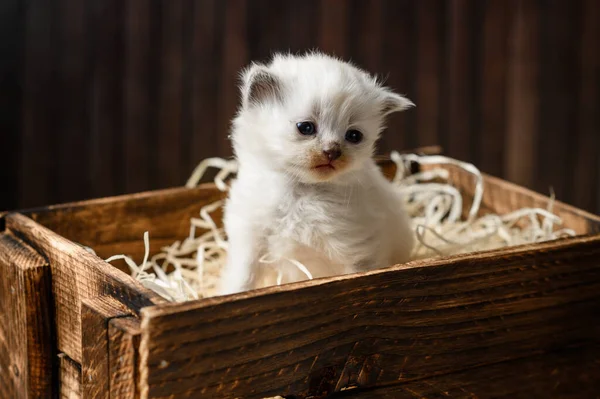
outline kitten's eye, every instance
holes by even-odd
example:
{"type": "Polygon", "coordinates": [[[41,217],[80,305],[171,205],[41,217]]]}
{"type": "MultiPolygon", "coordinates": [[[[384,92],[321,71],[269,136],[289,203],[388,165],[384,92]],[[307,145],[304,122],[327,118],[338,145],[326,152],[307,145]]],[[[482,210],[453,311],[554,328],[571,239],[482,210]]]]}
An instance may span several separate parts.
{"type": "Polygon", "coordinates": [[[305,135],[311,135],[316,134],[316,128],[313,122],[304,122],[300,122],[296,124],[298,130],[300,134],[305,135]]]}
{"type": "Polygon", "coordinates": [[[356,130],[350,130],[346,132],[345,136],[345,140],[351,143],[356,144],[361,142],[363,138],[363,134],[360,131],[356,130]]]}

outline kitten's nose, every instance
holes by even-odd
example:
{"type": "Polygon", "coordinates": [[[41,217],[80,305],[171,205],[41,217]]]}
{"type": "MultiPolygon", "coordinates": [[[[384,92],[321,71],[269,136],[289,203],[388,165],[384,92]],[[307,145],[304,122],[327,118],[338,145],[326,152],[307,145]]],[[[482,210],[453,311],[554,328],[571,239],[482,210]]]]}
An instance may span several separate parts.
{"type": "Polygon", "coordinates": [[[341,154],[342,154],[340,149],[338,148],[330,148],[332,149],[327,149],[323,150],[324,155],[330,160],[328,161],[333,161],[339,158],[340,158],[341,154]]]}

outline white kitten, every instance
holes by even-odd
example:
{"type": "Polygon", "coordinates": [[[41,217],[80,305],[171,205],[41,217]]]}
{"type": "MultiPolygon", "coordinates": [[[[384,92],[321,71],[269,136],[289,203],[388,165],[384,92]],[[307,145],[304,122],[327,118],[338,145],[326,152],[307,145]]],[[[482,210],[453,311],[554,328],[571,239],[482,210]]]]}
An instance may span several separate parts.
{"type": "MultiPolygon", "coordinates": [[[[232,127],[233,148],[239,164],[237,179],[233,182],[225,208],[224,223],[229,242],[228,259],[219,293],[228,294],[258,287],[266,265],[258,261],[266,251],[275,257],[295,259],[305,265],[315,278],[379,268],[409,261],[414,237],[398,194],[383,176],[372,158],[375,143],[384,127],[384,119],[388,114],[414,106],[411,101],[381,86],[374,77],[347,63],[319,53],[312,53],[302,56],[278,55],[267,65],[253,64],[243,72],[242,103],[232,127]]],[[[285,281],[297,281],[307,278],[287,260],[279,265],[286,271],[285,281]]]]}

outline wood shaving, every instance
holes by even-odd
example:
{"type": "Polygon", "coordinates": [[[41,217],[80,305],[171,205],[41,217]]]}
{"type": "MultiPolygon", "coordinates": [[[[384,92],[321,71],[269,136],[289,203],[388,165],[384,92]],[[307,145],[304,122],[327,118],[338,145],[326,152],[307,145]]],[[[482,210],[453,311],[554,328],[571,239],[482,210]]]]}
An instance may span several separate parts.
{"type": "MultiPolygon", "coordinates": [[[[576,234],[573,230],[557,228],[562,225],[562,220],[552,213],[553,195],[547,209],[525,208],[504,215],[488,214],[478,217],[483,196],[483,176],[474,165],[443,156],[401,155],[393,151],[390,158],[397,164],[397,172],[391,182],[402,196],[407,211],[411,217],[413,229],[418,241],[413,252],[413,258],[417,259],[487,250],[551,240],[576,234]],[[409,175],[410,165],[415,162],[421,165],[452,165],[464,170],[473,176],[475,187],[472,203],[466,218],[462,218],[463,198],[458,189],[447,182],[450,173],[446,169],[437,168],[409,175]]],[[[107,263],[120,258],[131,268],[131,274],[145,286],[170,301],[179,302],[215,296],[219,278],[227,257],[227,240],[223,228],[215,223],[211,215],[223,206],[222,200],[201,207],[199,217],[191,218],[189,235],[184,239],[162,248],[160,252],[150,257],[149,250],[149,232],[144,233],[145,255],[141,264],[137,264],[127,255],[117,255],[107,258],[107,263]]],[[[202,161],[195,169],[185,185],[189,188],[197,186],[209,168],[219,169],[214,181],[217,188],[225,193],[228,189],[227,179],[237,172],[237,161],[218,158],[210,158],[202,161]]],[[[309,269],[293,259],[286,259],[292,267],[296,267],[309,279],[313,279],[309,269]]],[[[267,253],[260,260],[267,268],[276,261],[267,253]]],[[[281,270],[274,270],[277,276],[276,283],[281,285],[281,270]]]]}

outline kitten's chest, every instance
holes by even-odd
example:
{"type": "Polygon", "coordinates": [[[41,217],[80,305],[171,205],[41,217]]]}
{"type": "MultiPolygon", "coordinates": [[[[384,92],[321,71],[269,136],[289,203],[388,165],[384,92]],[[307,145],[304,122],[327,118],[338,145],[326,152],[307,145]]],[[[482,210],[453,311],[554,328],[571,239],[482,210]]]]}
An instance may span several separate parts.
{"type": "Polygon", "coordinates": [[[273,235],[293,240],[310,247],[317,248],[330,252],[333,245],[340,251],[346,252],[352,248],[357,241],[364,241],[373,235],[373,218],[372,209],[365,205],[364,195],[356,189],[349,188],[330,189],[324,188],[306,189],[300,188],[294,190],[279,203],[276,209],[275,222],[271,230],[273,235]]]}

